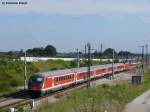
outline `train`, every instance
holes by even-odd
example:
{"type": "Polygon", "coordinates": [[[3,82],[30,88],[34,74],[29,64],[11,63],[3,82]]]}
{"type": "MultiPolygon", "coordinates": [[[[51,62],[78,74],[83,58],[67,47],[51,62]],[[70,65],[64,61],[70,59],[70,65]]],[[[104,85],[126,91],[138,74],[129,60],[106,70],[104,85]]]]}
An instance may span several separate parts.
{"type": "MultiPolygon", "coordinates": [[[[87,67],[82,67],[78,68],[74,68],[61,70],[54,70],[45,72],[41,72],[35,73],[30,77],[28,84],[28,88],[29,92],[33,95],[44,95],[49,94],[53,92],[58,91],[62,89],[76,85],[82,83],[86,82],[88,77],[87,77],[89,72],[87,67]]],[[[110,75],[111,74],[113,69],[112,64],[108,64],[104,65],[101,65],[91,66],[90,73],[90,80],[95,79],[110,75]]],[[[119,72],[126,71],[130,69],[130,64],[126,64],[119,63],[115,64],[114,65],[114,72],[119,72]]]]}

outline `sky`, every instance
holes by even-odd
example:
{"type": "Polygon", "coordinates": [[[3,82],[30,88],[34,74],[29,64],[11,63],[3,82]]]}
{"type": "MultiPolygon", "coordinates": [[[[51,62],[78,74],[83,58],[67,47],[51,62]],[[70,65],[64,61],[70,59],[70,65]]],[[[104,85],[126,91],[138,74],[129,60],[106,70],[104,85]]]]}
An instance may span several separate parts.
{"type": "Polygon", "coordinates": [[[78,48],[83,51],[85,44],[90,43],[93,49],[100,50],[100,45],[102,42],[104,49],[111,47],[117,50],[115,51],[126,50],[133,52],[141,52],[140,45],[150,44],[150,0],[21,0],[22,2],[26,2],[28,3],[23,5],[5,4],[5,5],[1,3],[4,2],[19,1],[17,0],[0,0],[0,51],[7,51],[14,50],[27,49],[37,47],[44,47],[49,44],[55,46],[59,52],[69,52],[74,51],[78,48]]]}

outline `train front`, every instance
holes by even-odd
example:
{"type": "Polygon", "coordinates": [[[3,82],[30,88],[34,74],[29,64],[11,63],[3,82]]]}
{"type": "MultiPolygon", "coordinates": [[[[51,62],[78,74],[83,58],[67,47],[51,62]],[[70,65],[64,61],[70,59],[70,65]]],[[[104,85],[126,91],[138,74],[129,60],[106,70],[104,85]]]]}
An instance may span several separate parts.
{"type": "Polygon", "coordinates": [[[30,94],[34,96],[35,94],[35,96],[43,94],[42,93],[42,88],[44,80],[44,77],[39,74],[33,74],[30,78],[28,84],[28,89],[30,93],[30,94]]]}

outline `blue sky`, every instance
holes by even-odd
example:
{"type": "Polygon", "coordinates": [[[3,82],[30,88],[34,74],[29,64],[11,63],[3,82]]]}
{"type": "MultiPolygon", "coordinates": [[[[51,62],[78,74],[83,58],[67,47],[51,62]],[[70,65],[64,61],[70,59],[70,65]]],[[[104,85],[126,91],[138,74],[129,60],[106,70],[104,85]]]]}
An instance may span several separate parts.
{"type": "MultiPolygon", "coordinates": [[[[138,46],[143,44],[150,43],[150,0],[41,0],[25,0],[29,3],[26,5],[4,5],[0,4],[0,51],[4,51],[26,49],[36,47],[44,47],[48,44],[54,45],[60,52],[64,52],[75,51],[76,48],[83,50],[86,43],[89,42],[92,44],[92,48],[98,49],[102,42],[105,48],[111,47],[116,49],[117,51],[122,50],[128,50],[132,52],[138,52],[141,50],[138,46]]],[[[13,0],[6,0],[11,1],[13,0]]],[[[3,0],[1,1],[7,1],[3,0]]]]}

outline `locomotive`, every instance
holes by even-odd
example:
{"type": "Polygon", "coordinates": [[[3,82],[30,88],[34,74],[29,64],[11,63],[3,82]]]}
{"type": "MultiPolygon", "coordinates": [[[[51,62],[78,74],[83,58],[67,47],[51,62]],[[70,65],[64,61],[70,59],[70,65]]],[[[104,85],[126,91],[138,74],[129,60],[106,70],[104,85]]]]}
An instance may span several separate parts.
{"type": "MultiPolygon", "coordinates": [[[[30,78],[28,84],[28,89],[32,95],[43,95],[51,93],[55,91],[56,91],[72,86],[77,84],[86,82],[87,81],[88,69],[87,67],[79,67],[81,68],[76,68],[61,70],[55,70],[51,71],[43,72],[34,73],[30,78]]],[[[101,65],[91,66],[90,75],[90,80],[102,77],[107,75],[112,74],[112,64],[107,64],[105,65],[101,65]]],[[[125,71],[130,69],[130,64],[126,64],[116,63],[118,64],[114,64],[114,72],[120,72],[125,71]]]]}

